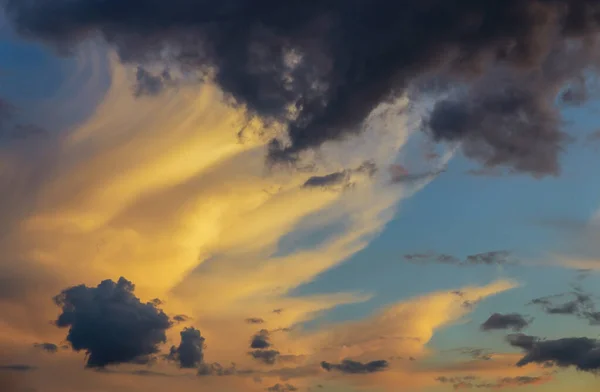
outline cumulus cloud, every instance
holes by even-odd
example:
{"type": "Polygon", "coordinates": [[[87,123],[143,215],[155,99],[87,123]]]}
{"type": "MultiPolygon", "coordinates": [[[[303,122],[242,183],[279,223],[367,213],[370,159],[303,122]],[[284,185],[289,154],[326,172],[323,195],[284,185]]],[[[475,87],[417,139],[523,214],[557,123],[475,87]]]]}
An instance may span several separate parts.
{"type": "Polygon", "coordinates": [[[63,310],[56,321],[56,325],[61,328],[69,328],[67,339],[74,351],[85,351],[87,355],[86,367],[101,368],[107,365],[139,361],[142,358],[159,352],[159,345],[166,342],[166,330],[172,325],[166,314],[151,303],[143,303],[134,295],[134,284],[122,277],[118,281],[104,280],[96,287],[89,287],[85,285],[73,286],[62,291],[53,301],[63,310]]]}
{"type": "Polygon", "coordinates": [[[529,321],[528,321],[521,315],[517,313],[502,314],[498,313],[494,313],[483,323],[481,324],[481,328],[483,331],[512,329],[514,331],[519,331],[523,329],[529,325],[529,321]]]}
{"type": "MultiPolygon", "coordinates": [[[[560,93],[564,101],[576,95],[578,101],[586,97],[585,85],[577,82],[595,65],[597,49],[594,35],[599,29],[598,23],[588,16],[598,10],[594,0],[463,2],[457,4],[436,0],[423,7],[420,2],[354,1],[338,0],[321,3],[235,0],[224,2],[150,1],[141,6],[112,0],[99,3],[80,0],[35,1],[3,0],[8,17],[22,34],[52,43],[65,52],[89,37],[99,35],[115,48],[122,61],[138,64],[170,62],[190,73],[197,73],[216,82],[232,101],[269,122],[284,123],[289,141],[273,143],[272,156],[288,159],[307,149],[360,132],[364,121],[373,109],[390,98],[399,96],[413,89],[436,93],[451,89],[450,97],[436,104],[427,122],[427,129],[435,140],[462,141],[464,153],[488,166],[504,165],[539,176],[558,173],[558,156],[565,138],[560,128],[561,120],[554,100],[560,93]],[[428,83],[431,78],[442,83],[428,83]]],[[[158,83],[149,83],[156,92],[158,83]]]]}
{"type": "Polygon", "coordinates": [[[200,331],[192,327],[186,328],[180,332],[181,341],[178,347],[171,347],[168,358],[178,362],[181,368],[195,368],[204,361],[204,352],[203,354],[205,338],[201,336],[200,331]]]}
{"type": "Polygon", "coordinates": [[[336,364],[334,363],[330,363],[325,361],[321,362],[321,367],[328,371],[338,371],[342,373],[353,374],[362,374],[373,373],[382,371],[386,370],[389,366],[388,361],[384,360],[378,360],[365,363],[348,359],[344,359],[341,363],[336,364]]]}

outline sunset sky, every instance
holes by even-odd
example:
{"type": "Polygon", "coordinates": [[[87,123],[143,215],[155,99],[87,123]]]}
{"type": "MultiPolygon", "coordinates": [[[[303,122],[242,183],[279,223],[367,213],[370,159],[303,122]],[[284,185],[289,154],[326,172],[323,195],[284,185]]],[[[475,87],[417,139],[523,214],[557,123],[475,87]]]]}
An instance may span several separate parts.
{"type": "Polygon", "coordinates": [[[598,89],[600,2],[589,0],[390,1],[382,0],[253,0],[0,0],[0,257],[0,392],[202,392],[387,391],[444,392],[458,389],[597,392],[600,369],[600,131],[598,89]]]}

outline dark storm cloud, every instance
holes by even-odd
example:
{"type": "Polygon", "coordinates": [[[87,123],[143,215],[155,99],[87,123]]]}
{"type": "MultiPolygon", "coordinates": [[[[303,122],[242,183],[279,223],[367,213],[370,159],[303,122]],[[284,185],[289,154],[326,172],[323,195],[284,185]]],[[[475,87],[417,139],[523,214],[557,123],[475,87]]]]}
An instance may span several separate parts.
{"type": "Polygon", "coordinates": [[[166,314],[152,303],[143,303],[134,294],[135,285],[121,277],[117,282],[105,280],[96,287],[88,287],[84,285],[70,287],[54,298],[55,303],[63,309],[56,322],[57,326],[63,328],[69,327],[67,340],[75,351],[85,350],[87,357],[87,367],[101,368],[109,364],[132,363],[139,362],[139,358],[148,358],[159,351],[158,346],[166,341],[165,331],[172,325],[166,314]]]}
{"type": "Polygon", "coordinates": [[[34,347],[52,354],[54,354],[58,352],[59,348],[56,344],[45,342],[47,343],[36,343],[33,345],[34,347]]]}
{"type": "Polygon", "coordinates": [[[373,373],[383,371],[387,369],[389,365],[388,361],[384,360],[378,360],[365,363],[360,362],[347,359],[338,364],[330,363],[325,361],[321,362],[321,367],[328,371],[333,371],[333,370],[349,374],[360,374],[373,373]]]}
{"type": "Polygon", "coordinates": [[[554,99],[595,65],[596,44],[593,35],[598,29],[598,2],[594,0],[456,0],[400,1],[376,0],[285,1],[273,0],[130,0],[89,1],[85,0],[0,0],[18,31],[27,36],[50,42],[67,51],[75,44],[98,34],[116,48],[123,61],[136,64],[151,63],[164,57],[187,71],[209,74],[235,104],[239,104],[268,122],[274,120],[287,124],[291,144],[273,143],[272,156],[289,160],[305,149],[316,147],[329,140],[339,140],[360,131],[363,121],[377,105],[409,90],[414,84],[434,92],[450,91],[448,98],[436,104],[425,126],[433,138],[442,141],[463,141],[463,153],[487,166],[504,165],[539,176],[558,173],[558,157],[565,140],[554,99]],[[425,83],[433,74],[441,82],[434,90],[425,83]]]}
{"type": "Polygon", "coordinates": [[[529,325],[529,321],[525,319],[521,314],[515,313],[506,314],[494,313],[483,323],[482,323],[480,327],[483,331],[512,329],[514,331],[519,331],[523,329],[529,325]]]}
{"type": "Polygon", "coordinates": [[[178,347],[172,346],[168,358],[178,362],[181,368],[195,368],[203,362],[204,356],[204,352],[203,354],[205,338],[201,336],[200,331],[192,327],[190,328],[186,328],[180,332],[181,341],[178,347]]]}
{"type": "Polygon", "coordinates": [[[270,336],[269,331],[265,329],[263,329],[253,336],[250,344],[250,348],[255,349],[265,349],[270,347],[271,345],[270,340],[269,342],[270,336]]]}
{"type": "Polygon", "coordinates": [[[268,365],[272,365],[276,363],[279,356],[280,352],[276,350],[255,350],[248,353],[250,354],[253,358],[263,363],[268,365]]]}
{"type": "Polygon", "coordinates": [[[507,251],[492,251],[470,255],[469,255],[463,260],[457,257],[448,254],[440,253],[422,253],[408,254],[404,255],[404,259],[413,262],[425,263],[430,262],[444,264],[463,266],[474,265],[509,265],[516,264],[516,261],[511,257],[511,253],[507,251]]]}
{"type": "Polygon", "coordinates": [[[522,359],[518,361],[517,366],[524,366],[531,363],[543,364],[552,363],[560,367],[569,367],[573,366],[579,370],[589,372],[596,372],[600,371],[600,341],[584,337],[566,338],[551,340],[541,340],[535,337],[524,335],[515,338],[509,338],[509,343],[524,350],[526,354],[522,359]]]}

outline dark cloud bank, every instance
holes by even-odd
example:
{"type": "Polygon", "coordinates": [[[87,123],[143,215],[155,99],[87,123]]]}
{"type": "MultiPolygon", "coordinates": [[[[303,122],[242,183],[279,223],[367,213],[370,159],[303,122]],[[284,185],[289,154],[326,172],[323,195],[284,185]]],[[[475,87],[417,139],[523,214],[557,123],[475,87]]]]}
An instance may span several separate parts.
{"type": "MultiPolygon", "coordinates": [[[[600,29],[600,4],[595,0],[414,0],[406,1],[368,0],[289,1],[271,0],[102,0],[0,0],[15,28],[25,36],[45,41],[66,52],[79,42],[98,35],[116,48],[122,61],[141,66],[159,61],[189,73],[199,73],[214,79],[233,103],[245,106],[250,114],[287,125],[290,142],[272,141],[271,159],[294,160],[299,152],[360,132],[363,121],[378,104],[403,94],[434,94],[438,101],[424,120],[424,129],[434,140],[448,142],[462,141],[463,153],[487,167],[501,166],[538,176],[559,174],[559,156],[567,139],[557,105],[578,104],[590,96],[589,86],[599,61],[595,33],[600,29]]],[[[149,74],[140,67],[138,93],[157,94],[169,83],[168,73],[149,74]]]]}

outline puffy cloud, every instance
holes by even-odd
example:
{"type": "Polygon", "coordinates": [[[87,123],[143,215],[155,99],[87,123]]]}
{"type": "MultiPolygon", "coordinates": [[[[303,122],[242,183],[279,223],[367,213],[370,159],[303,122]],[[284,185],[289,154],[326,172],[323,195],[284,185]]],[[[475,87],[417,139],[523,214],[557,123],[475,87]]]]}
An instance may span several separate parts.
{"type": "Polygon", "coordinates": [[[498,313],[494,313],[483,323],[481,325],[481,329],[485,331],[504,329],[502,330],[511,329],[514,331],[519,331],[523,329],[529,325],[529,321],[528,321],[521,315],[517,313],[502,314],[498,313]]]}
{"type": "Polygon", "coordinates": [[[118,281],[104,280],[96,287],[89,287],[84,285],[74,286],[64,290],[53,299],[62,310],[56,321],[58,327],[69,328],[67,339],[74,351],[86,350],[87,358],[86,367],[103,367],[107,365],[133,362],[158,352],[160,343],[166,343],[166,330],[172,325],[166,314],[151,303],[143,303],[134,294],[135,286],[129,281],[121,277],[118,281]]]}
{"type": "Polygon", "coordinates": [[[192,327],[190,328],[186,328],[180,332],[181,341],[178,347],[172,346],[169,355],[169,359],[177,361],[181,368],[195,368],[203,362],[204,358],[204,352],[203,354],[205,338],[201,336],[200,331],[192,327]]]}

